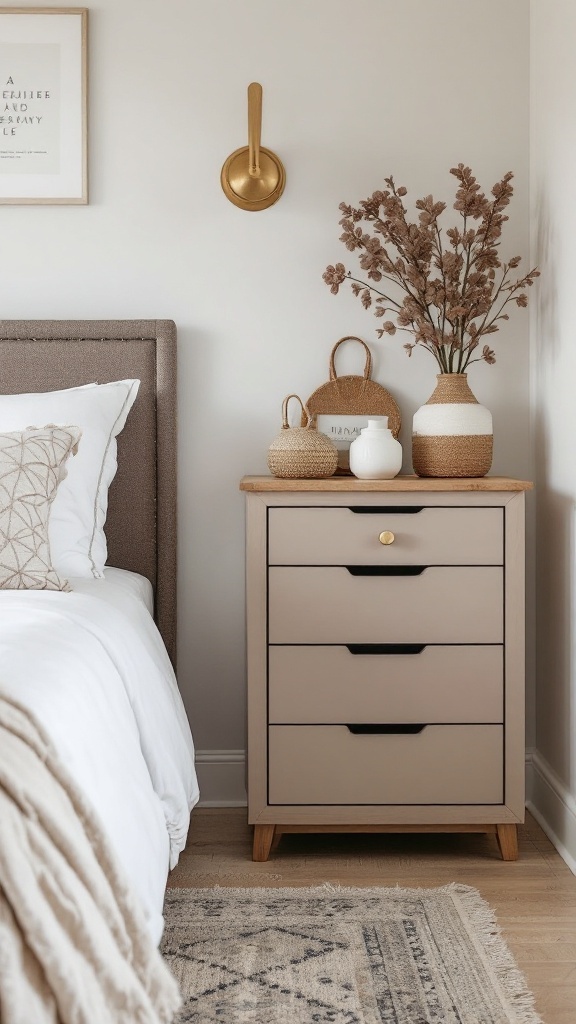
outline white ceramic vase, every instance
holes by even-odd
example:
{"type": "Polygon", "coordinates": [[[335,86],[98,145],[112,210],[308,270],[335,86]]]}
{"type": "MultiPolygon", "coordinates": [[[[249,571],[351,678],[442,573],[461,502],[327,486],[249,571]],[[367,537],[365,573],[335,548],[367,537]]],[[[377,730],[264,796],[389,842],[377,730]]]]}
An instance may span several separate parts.
{"type": "Polygon", "coordinates": [[[488,473],[492,462],[493,440],[492,416],[488,409],[478,403],[468,384],[466,374],[437,374],[437,386],[428,401],[415,412],[413,419],[412,446],[413,467],[416,474],[422,477],[481,477],[488,473]]]}
{"type": "Polygon", "coordinates": [[[369,418],[367,427],[362,428],[359,435],[350,446],[349,454],[350,470],[358,479],[391,479],[399,473],[402,463],[402,446],[394,437],[392,432],[388,427],[388,416],[374,418],[369,418]]]}

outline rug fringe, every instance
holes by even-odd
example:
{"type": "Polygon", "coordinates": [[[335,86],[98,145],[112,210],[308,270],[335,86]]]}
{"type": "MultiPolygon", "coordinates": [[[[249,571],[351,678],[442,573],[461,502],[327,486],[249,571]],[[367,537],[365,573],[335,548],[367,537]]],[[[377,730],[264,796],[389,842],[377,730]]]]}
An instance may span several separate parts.
{"type": "Polygon", "coordinates": [[[485,959],[495,976],[502,991],[514,1013],[514,1024],[543,1024],[542,1019],[534,1009],[534,997],[503,936],[501,927],[497,923],[495,913],[493,909],[475,888],[459,883],[452,883],[443,888],[454,896],[456,905],[460,904],[465,913],[462,917],[471,938],[477,947],[481,941],[480,951],[484,953],[485,959]],[[467,926],[469,921],[473,929],[467,926]]]}

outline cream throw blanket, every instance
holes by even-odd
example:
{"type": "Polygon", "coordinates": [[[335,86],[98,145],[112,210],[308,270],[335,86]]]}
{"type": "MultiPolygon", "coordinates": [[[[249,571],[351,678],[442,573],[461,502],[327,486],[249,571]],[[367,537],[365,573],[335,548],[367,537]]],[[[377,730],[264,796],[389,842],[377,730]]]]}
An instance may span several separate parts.
{"type": "Polygon", "coordinates": [[[177,985],[152,941],[145,924],[143,913],[118,869],[107,840],[87,803],[58,757],[43,729],[29,712],[0,690],[0,1021],[4,1024],[161,1024],[171,1021],[180,1000],[177,985]]]}

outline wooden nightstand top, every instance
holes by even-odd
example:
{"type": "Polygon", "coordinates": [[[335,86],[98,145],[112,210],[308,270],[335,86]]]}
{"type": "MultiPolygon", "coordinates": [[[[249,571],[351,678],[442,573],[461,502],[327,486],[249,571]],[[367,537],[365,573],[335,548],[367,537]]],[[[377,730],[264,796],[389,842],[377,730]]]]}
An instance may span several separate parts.
{"type": "Polygon", "coordinates": [[[469,491],[518,492],[530,490],[534,487],[532,482],[513,478],[488,475],[480,478],[424,478],[413,475],[400,475],[390,480],[364,480],[351,476],[337,476],[321,479],[287,479],[264,475],[243,477],[240,483],[240,489],[247,492],[276,492],[289,491],[312,492],[316,491],[329,492],[392,492],[411,491],[428,492],[469,491]]]}

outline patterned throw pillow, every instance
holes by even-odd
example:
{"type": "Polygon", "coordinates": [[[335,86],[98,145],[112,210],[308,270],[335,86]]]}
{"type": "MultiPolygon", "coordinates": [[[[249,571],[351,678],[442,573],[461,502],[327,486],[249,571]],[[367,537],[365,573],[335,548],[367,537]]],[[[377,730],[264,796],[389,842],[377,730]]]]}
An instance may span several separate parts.
{"type": "Polygon", "coordinates": [[[71,589],[67,581],[61,578],[51,564],[48,530],[49,512],[60,482],[66,475],[66,462],[70,455],[75,454],[81,434],[79,427],[50,425],[40,428],[31,427],[19,432],[0,433],[0,589],[42,589],[67,591],[71,589]]]}

